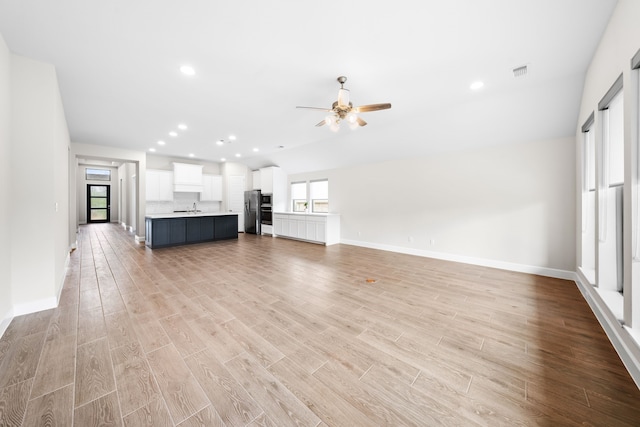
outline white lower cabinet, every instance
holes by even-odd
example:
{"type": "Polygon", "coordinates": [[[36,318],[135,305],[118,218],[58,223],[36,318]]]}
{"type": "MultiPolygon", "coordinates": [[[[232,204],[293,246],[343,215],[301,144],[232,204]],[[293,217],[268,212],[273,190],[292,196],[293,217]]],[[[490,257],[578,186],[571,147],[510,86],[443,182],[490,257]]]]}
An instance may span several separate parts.
{"type": "Polygon", "coordinates": [[[340,239],[340,216],[335,214],[322,215],[312,214],[297,214],[273,213],[274,229],[274,236],[285,237],[329,245],[339,243],[340,239]]]}
{"type": "Polygon", "coordinates": [[[301,217],[293,216],[289,216],[289,230],[288,237],[300,239],[306,239],[306,234],[305,219],[301,217]]]}
{"type": "Polygon", "coordinates": [[[308,217],[306,221],[306,238],[315,241],[326,242],[326,218],[308,217]]]}
{"type": "Polygon", "coordinates": [[[274,214],[273,217],[274,235],[285,235],[285,231],[286,229],[288,233],[288,219],[286,215],[280,215],[274,214]]]}

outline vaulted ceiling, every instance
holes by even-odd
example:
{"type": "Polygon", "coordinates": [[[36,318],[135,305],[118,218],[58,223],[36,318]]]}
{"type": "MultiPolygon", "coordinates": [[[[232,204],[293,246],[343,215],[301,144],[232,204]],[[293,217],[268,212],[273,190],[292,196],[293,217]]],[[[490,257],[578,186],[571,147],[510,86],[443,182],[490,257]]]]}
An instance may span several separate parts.
{"type": "Polygon", "coordinates": [[[0,32],[11,52],[55,65],[72,141],[115,146],[173,156],[219,162],[222,157],[254,168],[277,164],[290,173],[324,169],[404,157],[425,156],[435,152],[564,137],[574,135],[585,72],[617,0],[395,0],[354,0],[311,2],[296,0],[255,0],[233,1],[195,0],[121,0],[99,1],[73,0],[0,0],[0,32]],[[339,87],[336,77],[346,75],[353,105],[390,102],[393,108],[362,115],[369,125],[353,130],[344,125],[337,131],[315,125],[327,115],[322,111],[295,109],[299,106],[332,107],[339,87]],[[513,68],[527,65],[527,75],[514,78],[513,68]],[[192,65],[196,75],[188,76],[179,71],[182,65],[192,65]],[[469,85],[480,80],[485,86],[474,92],[469,85]]]}

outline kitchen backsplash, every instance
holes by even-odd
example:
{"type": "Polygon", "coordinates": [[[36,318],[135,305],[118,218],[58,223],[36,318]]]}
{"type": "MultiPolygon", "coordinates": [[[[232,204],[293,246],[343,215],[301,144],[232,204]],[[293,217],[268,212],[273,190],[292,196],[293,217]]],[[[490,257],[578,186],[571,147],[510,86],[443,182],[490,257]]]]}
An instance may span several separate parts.
{"type": "Polygon", "coordinates": [[[221,209],[221,202],[211,201],[199,201],[199,193],[179,192],[174,192],[174,200],[170,202],[166,202],[146,201],[146,214],[152,214],[171,213],[178,210],[192,210],[194,201],[197,205],[197,209],[203,212],[219,212],[221,209]]]}

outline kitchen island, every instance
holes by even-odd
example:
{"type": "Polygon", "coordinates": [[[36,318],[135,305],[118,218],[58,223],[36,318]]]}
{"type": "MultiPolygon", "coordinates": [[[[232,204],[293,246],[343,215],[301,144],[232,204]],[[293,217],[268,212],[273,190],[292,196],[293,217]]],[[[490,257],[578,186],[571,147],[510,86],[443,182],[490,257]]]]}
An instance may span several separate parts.
{"type": "Polygon", "coordinates": [[[194,212],[181,212],[177,213],[155,214],[145,215],[145,245],[150,248],[156,248],[213,241],[238,238],[238,214],[219,212],[212,213],[194,212]]]}

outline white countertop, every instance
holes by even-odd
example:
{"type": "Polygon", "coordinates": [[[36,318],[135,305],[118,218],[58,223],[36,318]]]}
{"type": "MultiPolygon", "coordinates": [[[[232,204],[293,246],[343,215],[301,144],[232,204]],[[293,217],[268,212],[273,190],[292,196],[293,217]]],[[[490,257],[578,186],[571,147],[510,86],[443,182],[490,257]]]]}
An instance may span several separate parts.
{"type": "Polygon", "coordinates": [[[237,216],[239,213],[229,212],[199,212],[195,213],[185,212],[175,212],[173,213],[151,214],[145,216],[145,218],[153,219],[174,218],[187,218],[194,217],[217,216],[226,216],[233,215],[237,216]]]}
{"type": "Polygon", "coordinates": [[[341,214],[333,213],[320,213],[300,212],[273,212],[273,214],[283,214],[290,215],[311,216],[321,216],[325,217],[330,216],[338,216],[341,214]]]}

